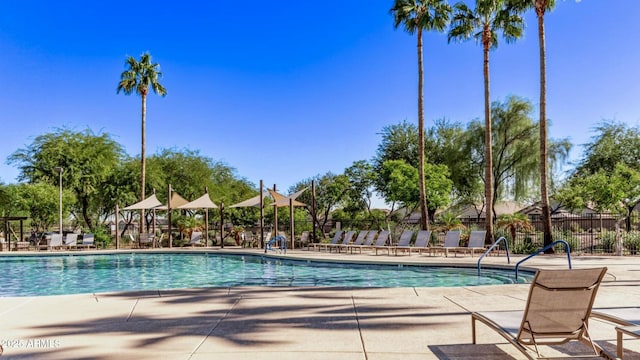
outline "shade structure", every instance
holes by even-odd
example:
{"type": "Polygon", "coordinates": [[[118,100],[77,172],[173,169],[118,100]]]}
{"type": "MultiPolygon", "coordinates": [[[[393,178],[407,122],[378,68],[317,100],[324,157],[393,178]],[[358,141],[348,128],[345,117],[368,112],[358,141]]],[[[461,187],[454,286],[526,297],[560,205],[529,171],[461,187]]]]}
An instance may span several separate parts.
{"type": "Polygon", "coordinates": [[[137,203],[128,206],[123,209],[124,210],[142,210],[158,208],[158,207],[162,206],[162,204],[157,198],[155,193],[147,198],[137,203]]]}
{"type": "Polygon", "coordinates": [[[308,189],[305,188],[295,193],[287,196],[278,193],[270,189],[268,190],[275,202],[269,205],[280,207],[286,207],[290,206],[291,200],[294,207],[307,206],[307,204],[294,200],[301,194],[308,189]]]}
{"type": "MultiPolygon", "coordinates": [[[[180,209],[201,209],[218,208],[218,206],[212,202],[210,198],[208,193],[205,193],[204,195],[197,199],[179,206],[174,207],[180,209]]],[[[173,205],[173,200],[172,203],[173,205]]]]}
{"type": "MultiPolygon", "coordinates": [[[[180,195],[176,192],[174,191],[171,196],[171,209],[176,209],[183,205],[184,205],[190,202],[189,201],[185,199],[180,195]]],[[[160,206],[155,209],[162,210],[167,210],[169,206],[165,205],[160,206]]]]}
{"type": "Polygon", "coordinates": [[[274,224],[275,234],[277,235],[278,231],[277,212],[277,208],[284,207],[290,207],[290,237],[292,249],[295,247],[295,239],[294,218],[293,209],[295,207],[308,206],[300,201],[294,200],[301,194],[308,189],[305,188],[295,193],[287,196],[283,195],[274,190],[268,189],[268,190],[274,201],[274,203],[270,205],[274,206],[274,211],[276,212],[276,216],[274,216],[274,224]]]}
{"type": "Polygon", "coordinates": [[[219,207],[210,199],[208,192],[204,194],[204,195],[197,199],[177,207],[179,209],[205,209],[205,247],[208,246],[209,234],[209,227],[208,229],[209,218],[208,209],[217,208],[219,207]]]}
{"type": "Polygon", "coordinates": [[[236,204],[229,206],[230,208],[247,207],[259,207],[261,203],[261,197],[263,198],[266,197],[266,193],[263,193],[262,196],[261,195],[257,195],[257,196],[251,198],[236,204]]]}

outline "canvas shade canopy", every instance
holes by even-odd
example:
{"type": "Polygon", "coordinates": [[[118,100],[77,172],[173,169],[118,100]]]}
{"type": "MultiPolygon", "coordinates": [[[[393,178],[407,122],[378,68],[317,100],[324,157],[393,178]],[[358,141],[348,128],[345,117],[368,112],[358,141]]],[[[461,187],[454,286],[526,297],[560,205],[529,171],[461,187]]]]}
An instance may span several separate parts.
{"type": "Polygon", "coordinates": [[[264,198],[268,195],[264,192],[262,195],[258,195],[249,199],[243,201],[230,206],[229,205],[230,208],[249,207],[260,207],[261,201],[261,197],[264,198]]]}
{"type": "MultiPolygon", "coordinates": [[[[184,205],[190,202],[184,198],[176,192],[174,190],[171,196],[171,198],[170,205],[171,203],[171,209],[176,209],[183,205],[184,205]]],[[[168,210],[168,205],[162,205],[156,208],[158,210],[168,210]]]]}
{"type": "Polygon", "coordinates": [[[208,209],[214,209],[219,207],[210,199],[208,191],[204,195],[197,199],[177,207],[179,209],[205,209],[205,248],[207,244],[209,238],[208,235],[208,221],[209,223],[208,214],[208,209]]]}
{"type": "Polygon", "coordinates": [[[293,213],[294,207],[298,207],[307,206],[307,205],[303,203],[296,200],[307,188],[305,188],[293,194],[286,196],[281,194],[274,190],[268,189],[269,193],[274,200],[274,203],[270,205],[274,206],[274,226],[276,236],[278,231],[277,208],[284,207],[290,207],[290,227],[291,245],[293,250],[295,242],[294,215],[293,213]]]}
{"type": "MultiPolygon", "coordinates": [[[[259,208],[264,204],[263,200],[267,195],[266,191],[261,193],[263,194],[259,194],[251,198],[229,206],[229,208],[255,207],[259,208]]],[[[261,240],[261,244],[263,240],[262,235],[264,232],[263,223],[262,212],[261,210],[260,228],[261,240]]]]}
{"type": "Polygon", "coordinates": [[[158,208],[158,207],[162,206],[162,204],[157,198],[155,193],[147,198],[137,203],[128,206],[123,209],[124,210],[142,210],[158,208]]]}

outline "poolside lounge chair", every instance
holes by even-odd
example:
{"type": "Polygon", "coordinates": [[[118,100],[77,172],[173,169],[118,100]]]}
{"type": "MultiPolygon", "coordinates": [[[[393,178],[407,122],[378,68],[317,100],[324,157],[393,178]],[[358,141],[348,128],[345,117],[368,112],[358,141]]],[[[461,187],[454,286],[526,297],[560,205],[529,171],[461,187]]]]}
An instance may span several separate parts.
{"type": "Polygon", "coordinates": [[[374,230],[369,230],[371,231],[367,231],[367,234],[363,243],[359,244],[354,243],[347,246],[347,248],[352,254],[354,249],[358,249],[360,253],[362,253],[362,249],[371,247],[372,244],[378,233],[378,232],[374,230]]]}
{"type": "Polygon", "coordinates": [[[78,234],[74,233],[70,233],[68,234],[67,234],[64,240],[64,247],[67,248],[77,248],[77,240],[78,234]]]}
{"type": "Polygon", "coordinates": [[[352,242],[355,235],[356,231],[347,231],[344,236],[342,243],[329,244],[328,243],[327,248],[331,253],[332,249],[336,249],[339,252],[342,247],[345,247],[352,242]]]}
{"type": "Polygon", "coordinates": [[[339,253],[343,247],[346,251],[351,246],[358,246],[363,244],[365,240],[368,233],[368,231],[367,230],[363,230],[358,233],[358,234],[353,242],[351,243],[344,244],[344,242],[340,244],[341,245],[337,247],[338,251],[339,253]]]}
{"type": "Polygon", "coordinates": [[[155,247],[155,235],[150,233],[141,233],[139,236],[139,245],[141,248],[146,247],[151,247],[151,248],[155,247]]]}
{"type": "Polygon", "coordinates": [[[309,231],[303,231],[300,235],[296,241],[296,247],[298,248],[307,247],[307,251],[308,250],[309,240],[309,231]]]}
{"type": "Polygon", "coordinates": [[[378,250],[383,250],[381,249],[387,250],[388,256],[390,253],[390,247],[386,245],[387,240],[388,241],[390,233],[389,231],[385,230],[386,231],[381,231],[376,240],[375,244],[369,247],[370,248],[374,250],[375,250],[375,254],[377,255],[378,250]]]}
{"type": "Polygon", "coordinates": [[[318,249],[318,251],[322,248],[323,248],[327,249],[329,244],[337,244],[338,242],[341,238],[343,234],[343,232],[342,230],[338,230],[335,234],[333,239],[332,239],[331,243],[313,243],[314,249],[318,249]]]}
{"type": "Polygon", "coordinates": [[[448,256],[449,250],[454,250],[459,247],[459,244],[461,232],[458,230],[451,230],[446,233],[444,242],[443,246],[433,247],[428,248],[430,253],[443,252],[447,258],[448,256]]]}
{"type": "Polygon", "coordinates": [[[410,243],[413,237],[414,231],[412,230],[404,230],[401,234],[398,243],[394,246],[390,246],[390,251],[394,253],[397,257],[398,251],[400,251],[406,252],[410,255],[411,250],[410,243]]]}
{"type": "Polygon", "coordinates": [[[475,251],[483,251],[486,249],[485,242],[486,235],[486,231],[482,230],[483,231],[471,231],[467,247],[459,247],[454,250],[457,252],[466,252],[470,253],[473,258],[473,256],[475,251]]]}
{"type": "Polygon", "coordinates": [[[78,247],[84,247],[88,249],[92,247],[95,248],[95,246],[94,242],[95,238],[93,233],[85,233],[87,234],[83,234],[81,244],[78,244],[78,247]]]}
{"type": "Polygon", "coordinates": [[[58,233],[53,233],[55,234],[52,234],[47,246],[47,249],[50,250],[57,249],[61,249],[63,246],[63,235],[58,233]]]}
{"type": "Polygon", "coordinates": [[[536,359],[541,357],[538,345],[556,345],[565,343],[573,340],[577,340],[589,346],[596,355],[614,358],[612,354],[608,353],[595,343],[589,334],[588,321],[597,291],[608,268],[597,268],[593,269],[555,270],[539,270],[536,274],[530,287],[528,298],[524,311],[475,312],[471,314],[472,320],[472,341],[476,344],[476,321],[480,321],[496,331],[525,355],[528,359],[536,359]]]}
{"type": "Polygon", "coordinates": [[[422,254],[423,251],[428,251],[429,241],[431,237],[431,231],[429,230],[419,230],[416,237],[415,243],[413,247],[411,247],[411,251],[415,251],[420,253],[418,254],[422,254]]]}
{"type": "Polygon", "coordinates": [[[203,240],[202,232],[199,232],[193,231],[191,234],[190,242],[189,243],[192,247],[197,246],[207,246],[202,242],[203,240]]]}
{"type": "Polygon", "coordinates": [[[623,358],[623,335],[628,335],[636,338],[640,338],[640,307],[622,307],[618,308],[602,308],[592,309],[591,317],[600,319],[619,325],[615,328],[617,335],[617,357],[621,359],[623,358]]]}

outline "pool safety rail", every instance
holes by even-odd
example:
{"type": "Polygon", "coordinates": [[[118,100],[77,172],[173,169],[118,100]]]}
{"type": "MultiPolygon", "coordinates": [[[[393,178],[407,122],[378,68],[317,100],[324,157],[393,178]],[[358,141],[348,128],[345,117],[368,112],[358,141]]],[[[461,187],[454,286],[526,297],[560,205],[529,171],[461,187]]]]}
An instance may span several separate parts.
{"type": "Polygon", "coordinates": [[[568,243],[564,240],[557,240],[550,244],[524,258],[517,263],[515,267],[515,279],[518,280],[518,273],[520,264],[540,254],[557,245],[562,244],[564,245],[567,256],[568,264],[569,269],[572,269],[571,257],[570,252],[570,247],[568,243]]]}
{"type": "Polygon", "coordinates": [[[285,236],[281,235],[278,235],[266,242],[265,247],[265,253],[266,253],[270,250],[275,251],[279,251],[285,253],[286,253],[287,245],[287,240],[285,236]]]}
{"type": "Polygon", "coordinates": [[[477,264],[477,268],[478,276],[480,276],[481,270],[481,262],[483,258],[501,243],[504,242],[506,250],[507,262],[510,265],[509,248],[508,242],[505,237],[501,237],[496,241],[482,254],[478,260],[477,264]]]}

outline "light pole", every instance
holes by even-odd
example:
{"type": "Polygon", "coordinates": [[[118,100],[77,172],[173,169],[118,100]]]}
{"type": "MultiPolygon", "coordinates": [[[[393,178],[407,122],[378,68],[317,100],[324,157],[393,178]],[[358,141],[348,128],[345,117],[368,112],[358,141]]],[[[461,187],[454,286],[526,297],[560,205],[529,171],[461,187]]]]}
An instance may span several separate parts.
{"type": "Polygon", "coordinates": [[[60,235],[63,235],[63,229],[62,208],[62,174],[64,169],[61,167],[55,167],[55,171],[59,173],[59,231],[60,235]]]}

